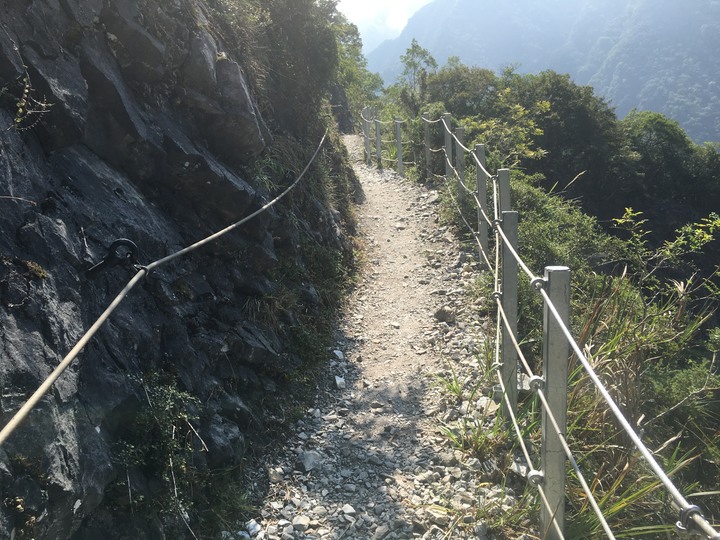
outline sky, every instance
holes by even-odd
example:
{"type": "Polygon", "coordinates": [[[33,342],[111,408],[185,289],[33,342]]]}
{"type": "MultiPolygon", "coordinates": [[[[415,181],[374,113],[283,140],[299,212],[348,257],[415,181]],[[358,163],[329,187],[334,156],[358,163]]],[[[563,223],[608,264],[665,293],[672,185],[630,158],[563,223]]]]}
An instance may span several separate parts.
{"type": "Polygon", "coordinates": [[[358,27],[364,44],[364,52],[368,53],[386,39],[391,39],[398,36],[405,26],[409,18],[413,14],[421,7],[427,4],[432,0],[339,0],[338,9],[353,23],[358,27]]]}

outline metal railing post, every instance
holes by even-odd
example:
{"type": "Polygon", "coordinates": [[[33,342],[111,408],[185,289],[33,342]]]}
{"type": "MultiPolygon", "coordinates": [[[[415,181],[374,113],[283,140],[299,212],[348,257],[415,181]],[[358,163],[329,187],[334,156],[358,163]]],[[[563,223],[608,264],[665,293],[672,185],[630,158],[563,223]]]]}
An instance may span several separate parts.
{"type": "Polygon", "coordinates": [[[464,158],[465,160],[463,145],[464,147],[464,138],[465,132],[464,127],[460,126],[456,129],[455,133],[458,143],[455,150],[456,151],[455,155],[456,169],[458,177],[458,199],[461,204],[465,197],[464,187],[463,187],[465,178],[464,171],[464,158]]]}
{"type": "MultiPolygon", "coordinates": [[[[484,211],[485,215],[489,216],[487,204],[487,178],[482,168],[477,167],[476,182],[476,188],[478,199],[480,202],[477,212],[478,228],[478,241],[482,251],[489,254],[488,239],[488,226],[487,222],[484,218],[482,212],[484,211]]],[[[478,161],[484,168],[486,164],[485,147],[483,144],[476,144],[474,151],[475,155],[478,161]]],[[[480,260],[484,259],[480,253],[480,260]]]]}
{"type": "MultiPolygon", "coordinates": [[[[502,410],[503,418],[511,419],[509,408],[511,407],[513,413],[517,413],[517,371],[518,355],[511,338],[512,335],[517,335],[518,293],[518,263],[505,242],[503,240],[501,253],[502,267],[501,281],[502,291],[501,304],[507,320],[507,325],[502,325],[501,362],[501,375],[510,406],[505,399],[502,403],[502,410]]],[[[502,219],[501,226],[512,248],[517,252],[518,238],[518,213],[514,211],[503,211],[501,215],[502,219]]]]}
{"type": "Polygon", "coordinates": [[[500,212],[509,211],[511,208],[510,169],[498,169],[498,177],[499,199],[500,197],[499,206],[500,212]]]}
{"type": "Polygon", "coordinates": [[[429,113],[423,113],[422,117],[424,126],[425,160],[426,167],[425,176],[426,179],[429,179],[431,174],[430,170],[431,168],[430,136],[429,113]]]}
{"type": "Polygon", "coordinates": [[[443,127],[445,134],[444,140],[445,160],[445,173],[446,181],[451,177],[452,173],[451,165],[453,153],[452,150],[452,134],[451,130],[452,116],[449,112],[442,115],[443,123],[443,127]]]}
{"type": "Polygon", "coordinates": [[[375,121],[375,139],[376,151],[377,165],[378,169],[383,170],[382,157],[382,151],[381,128],[381,124],[380,120],[376,118],[375,121]]]}
{"type": "MultiPolygon", "coordinates": [[[[566,457],[557,432],[551,423],[547,412],[543,408],[542,417],[542,433],[541,468],[544,479],[544,487],[549,506],[540,505],[541,537],[545,540],[559,540],[559,536],[552,522],[557,522],[561,531],[564,530],[565,510],[566,457]]],[[[545,304],[543,319],[543,349],[544,393],[550,409],[563,435],[566,435],[568,365],[569,357],[569,344],[559,324],[545,304]]],[[[545,290],[565,325],[569,325],[570,279],[570,271],[567,267],[557,266],[545,267],[545,290]]]]}
{"type": "Polygon", "coordinates": [[[402,136],[401,131],[402,121],[396,118],[395,123],[395,133],[397,148],[397,171],[400,176],[404,176],[403,150],[402,145],[402,136]]]}

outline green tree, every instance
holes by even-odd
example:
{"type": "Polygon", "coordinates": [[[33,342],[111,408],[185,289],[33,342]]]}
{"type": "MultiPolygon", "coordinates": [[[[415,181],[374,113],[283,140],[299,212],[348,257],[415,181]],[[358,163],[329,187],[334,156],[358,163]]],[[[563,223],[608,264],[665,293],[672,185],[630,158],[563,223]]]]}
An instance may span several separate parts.
{"type": "Polygon", "coordinates": [[[417,94],[420,90],[420,85],[422,77],[429,72],[434,72],[438,66],[436,61],[429,51],[420,46],[416,39],[413,39],[410,46],[400,58],[403,65],[402,80],[409,88],[413,92],[417,94]]]}
{"type": "Polygon", "coordinates": [[[427,49],[420,46],[416,39],[412,39],[411,45],[401,57],[401,61],[404,67],[399,83],[399,95],[401,103],[409,112],[412,117],[417,116],[422,105],[425,101],[426,97],[427,81],[428,73],[434,73],[437,68],[437,62],[427,49]]]}
{"type": "Polygon", "coordinates": [[[448,111],[458,118],[481,115],[489,118],[497,112],[498,91],[500,86],[500,81],[493,71],[476,67],[469,67],[463,64],[457,58],[450,57],[446,65],[437,72],[428,76],[427,87],[427,102],[444,102],[448,111]]]}
{"type": "Polygon", "coordinates": [[[690,165],[693,176],[698,180],[689,188],[692,204],[703,214],[720,208],[720,143],[706,143],[695,148],[694,155],[690,165]]]}
{"type": "Polygon", "coordinates": [[[542,132],[535,143],[547,151],[548,159],[527,164],[529,171],[542,173],[546,178],[544,187],[565,190],[568,196],[579,199],[585,209],[601,217],[611,217],[621,214],[627,203],[622,200],[627,194],[634,172],[634,162],[637,157],[632,151],[612,109],[605,100],[595,95],[592,87],[576,85],[569,76],[550,71],[546,71],[536,75],[516,76],[507,80],[516,91],[516,100],[525,106],[544,101],[549,103],[548,112],[538,118],[538,127],[542,132]]]}
{"type": "Polygon", "coordinates": [[[685,197],[684,190],[676,187],[687,186],[690,174],[689,166],[693,153],[693,143],[677,122],[657,112],[632,110],[621,123],[634,148],[640,153],[640,166],[643,179],[642,186],[647,193],[660,195],[664,192],[678,192],[679,196],[685,197]]]}
{"type": "Polygon", "coordinates": [[[466,129],[466,134],[471,144],[480,143],[486,144],[490,153],[488,162],[492,168],[508,167],[515,168],[522,162],[540,159],[546,154],[545,150],[537,146],[536,142],[542,134],[542,130],[538,124],[538,118],[547,112],[550,104],[546,101],[539,101],[527,107],[513,101],[513,90],[508,87],[496,92],[496,115],[488,116],[482,114],[460,120],[466,129]]]}

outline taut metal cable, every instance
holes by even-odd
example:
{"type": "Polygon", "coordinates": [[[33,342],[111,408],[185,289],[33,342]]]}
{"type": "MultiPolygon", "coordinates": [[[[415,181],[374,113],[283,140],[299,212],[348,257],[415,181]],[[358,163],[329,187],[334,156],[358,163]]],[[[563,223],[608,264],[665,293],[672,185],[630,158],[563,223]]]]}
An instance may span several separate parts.
{"type": "Polygon", "coordinates": [[[485,211],[482,207],[482,204],[479,209],[483,218],[488,225],[492,227],[493,224],[492,221],[485,211]]]}
{"type": "Polygon", "coordinates": [[[450,134],[455,141],[457,145],[461,148],[466,152],[471,153],[471,150],[464,145],[457,136],[456,134],[451,132],[450,134]]]}
{"type": "Polygon", "coordinates": [[[491,178],[495,175],[490,174],[487,170],[476,156],[475,152],[470,152],[471,155],[477,166],[482,170],[486,177],[491,178]]]}
{"type": "Polygon", "coordinates": [[[496,302],[498,305],[498,309],[504,325],[508,332],[508,334],[522,364],[528,376],[531,378],[536,375],[532,370],[520,346],[516,336],[511,330],[507,316],[501,302],[500,298],[496,298],[496,302]]]}
{"type": "MultiPolygon", "coordinates": [[[[446,130],[452,137],[456,142],[457,145],[472,156],[476,164],[484,173],[488,178],[493,176],[478,159],[474,152],[464,145],[459,139],[456,134],[452,132],[444,122],[443,123],[446,130]]],[[[437,121],[443,121],[442,117],[441,119],[437,121]]]]}
{"type": "Polygon", "coordinates": [[[452,134],[452,129],[451,131],[450,126],[448,126],[444,118],[441,117],[440,120],[442,123],[444,127],[444,129],[447,133],[452,134]]]}
{"type": "Polygon", "coordinates": [[[488,268],[488,269],[492,269],[492,265],[489,258],[480,242],[476,232],[473,229],[463,214],[460,208],[459,203],[455,197],[452,193],[452,190],[448,188],[448,192],[462,220],[472,235],[479,248],[479,250],[483,257],[488,268]]]}
{"type": "Polygon", "coordinates": [[[574,457],[570,449],[565,436],[560,428],[548,403],[543,390],[538,388],[537,393],[552,425],[567,457],[579,480],[591,506],[599,520],[609,539],[615,540],[615,537],[601,510],[574,457]]]}
{"type": "MultiPolygon", "coordinates": [[[[446,163],[453,172],[460,185],[468,195],[472,196],[482,216],[488,225],[492,226],[493,224],[491,220],[484,210],[483,205],[479,199],[478,194],[475,190],[471,190],[461,179],[456,169],[448,158],[447,153],[443,147],[437,151],[445,153],[445,157],[446,163]]],[[[519,264],[525,268],[527,268],[519,258],[516,253],[516,258],[518,258],[519,264]]],[[[464,221],[464,217],[460,209],[459,205],[456,205],[461,216],[464,221]]],[[[492,175],[491,178],[495,178],[492,175]]],[[[480,165],[478,160],[478,165],[480,165]]]]}
{"type": "Polygon", "coordinates": [[[27,416],[43,396],[60,376],[71,364],[77,356],[139,281],[154,269],[162,265],[197,249],[232,231],[273,206],[288,194],[297,185],[307,172],[319,153],[327,137],[327,129],[311,159],[295,181],[278,196],[254,212],[233,224],[189,246],[139,269],[122,290],[85,334],[25,403],[13,416],[0,433],[0,447],[27,416]]]}
{"type": "Polygon", "coordinates": [[[518,264],[528,276],[532,282],[536,277],[521,258],[515,249],[509,241],[500,223],[497,228],[498,232],[502,238],[506,246],[518,264]]]}

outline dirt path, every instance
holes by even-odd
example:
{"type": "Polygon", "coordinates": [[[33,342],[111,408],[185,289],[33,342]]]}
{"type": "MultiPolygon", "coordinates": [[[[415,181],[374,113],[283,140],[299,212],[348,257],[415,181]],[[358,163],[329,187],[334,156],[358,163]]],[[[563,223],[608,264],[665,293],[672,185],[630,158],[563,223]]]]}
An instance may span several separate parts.
{"type": "Polygon", "coordinates": [[[438,193],[410,183],[389,172],[381,173],[362,164],[358,137],[346,138],[366,199],[358,208],[359,227],[366,246],[367,261],[361,282],[353,294],[330,365],[338,387],[323,406],[308,411],[307,416],[295,424],[288,448],[267,465],[271,488],[261,515],[236,536],[229,533],[227,538],[294,539],[335,539],[488,538],[486,524],[478,519],[480,506],[501,509],[512,505],[511,497],[487,482],[494,469],[492,463],[481,462],[454,449],[440,429],[441,422],[451,427],[458,420],[470,421],[481,427],[487,416],[482,411],[493,406],[488,399],[476,394],[471,403],[449,396],[439,378],[452,379],[451,373],[470,384],[479,379],[477,354],[484,324],[465,294],[478,267],[469,254],[461,252],[453,235],[438,223],[438,193]]]}

